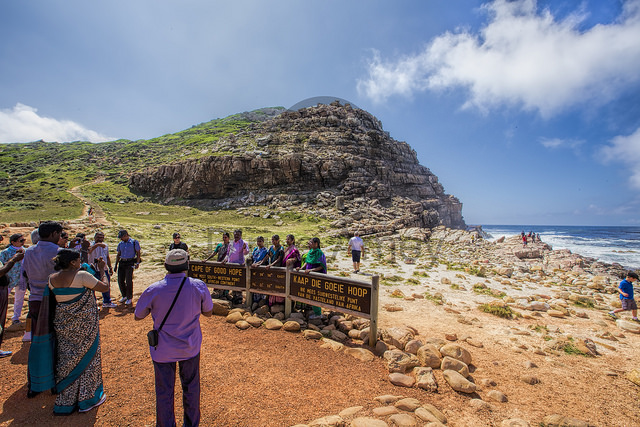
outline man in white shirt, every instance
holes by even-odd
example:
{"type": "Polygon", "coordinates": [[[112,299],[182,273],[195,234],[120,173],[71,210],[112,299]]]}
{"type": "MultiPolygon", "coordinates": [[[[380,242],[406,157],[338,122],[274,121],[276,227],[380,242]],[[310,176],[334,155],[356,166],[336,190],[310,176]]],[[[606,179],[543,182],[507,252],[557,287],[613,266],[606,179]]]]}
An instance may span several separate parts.
{"type": "Polygon", "coordinates": [[[360,262],[361,256],[364,252],[364,245],[363,241],[359,236],[359,231],[354,231],[354,237],[351,238],[348,244],[348,252],[352,257],[353,265],[354,269],[353,273],[359,273],[360,267],[360,262]]]}
{"type": "MultiPolygon", "coordinates": [[[[97,267],[97,263],[101,258],[105,263],[104,271],[105,273],[105,278],[104,282],[110,286],[110,278],[113,273],[113,271],[110,259],[108,245],[104,242],[105,236],[103,232],[97,231],[94,236],[94,240],[91,245],[88,251],[88,255],[89,263],[97,267]]],[[[110,291],[102,293],[103,297],[103,301],[102,308],[114,308],[117,306],[111,300],[110,291]]]]}

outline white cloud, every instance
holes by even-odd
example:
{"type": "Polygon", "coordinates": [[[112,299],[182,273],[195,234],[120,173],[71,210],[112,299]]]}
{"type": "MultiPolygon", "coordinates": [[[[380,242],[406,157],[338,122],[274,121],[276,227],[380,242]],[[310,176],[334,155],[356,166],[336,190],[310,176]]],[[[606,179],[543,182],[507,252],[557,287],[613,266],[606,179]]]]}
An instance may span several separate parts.
{"type": "Polygon", "coordinates": [[[627,136],[616,136],[610,141],[610,145],[604,146],[600,152],[600,159],[606,162],[612,162],[621,163],[628,166],[629,181],[632,188],[640,189],[640,171],[637,167],[640,161],[640,127],[634,132],[627,136]]]}
{"type": "Polygon", "coordinates": [[[631,83],[640,82],[640,41],[640,0],[627,0],[621,15],[614,23],[596,25],[586,30],[579,29],[586,15],[577,12],[559,20],[548,10],[538,10],[536,0],[496,0],[483,6],[490,16],[490,21],[477,34],[463,30],[438,36],[421,52],[416,55],[384,61],[376,51],[369,65],[369,74],[366,79],[358,80],[358,92],[379,103],[394,95],[409,96],[427,90],[442,90],[462,88],[469,92],[464,108],[474,107],[482,111],[504,105],[517,106],[529,111],[536,111],[545,117],[587,101],[602,104],[614,98],[631,83]]]}
{"type": "Polygon", "coordinates": [[[574,139],[548,138],[540,138],[540,144],[547,148],[552,150],[565,148],[573,150],[576,154],[580,154],[580,148],[585,142],[584,140],[574,139]]]}
{"type": "Polygon", "coordinates": [[[102,142],[114,140],[116,138],[110,138],[88,129],[77,123],[67,120],[58,120],[51,118],[41,116],[37,114],[37,109],[20,103],[11,109],[4,109],[0,110],[0,143],[30,142],[40,140],[60,142],[79,141],[102,142]]]}

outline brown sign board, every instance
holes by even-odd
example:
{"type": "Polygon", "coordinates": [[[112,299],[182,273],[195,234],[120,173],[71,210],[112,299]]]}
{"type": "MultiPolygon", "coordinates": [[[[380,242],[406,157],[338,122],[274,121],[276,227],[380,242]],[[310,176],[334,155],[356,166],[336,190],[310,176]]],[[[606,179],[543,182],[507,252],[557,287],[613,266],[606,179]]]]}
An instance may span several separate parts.
{"type": "Polygon", "coordinates": [[[371,312],[371,306],[372,288],[371,284],[364,283],[321,274],[312,274],[291,272],[290,295],[291,299],[313,305],[321,306],[343,312],[353,313],[361,317],[370,318],[371,312]]]}
{"type": "Polygon", "coordinates": [[[240,288],[245,290],[246,286],[246,269],[244,265],[236,264],[224,264],[215,262],[189,261],[189,276],[203,281],[208,285],[215,288],[232,290],[240,288]]]}
{"type": "Polygon", "coordinates": [[[253,292],[286,297],[286,268],[270,268],[268,269],[261,267],[251,269],[250,286],[250,291],[253,292]]]}

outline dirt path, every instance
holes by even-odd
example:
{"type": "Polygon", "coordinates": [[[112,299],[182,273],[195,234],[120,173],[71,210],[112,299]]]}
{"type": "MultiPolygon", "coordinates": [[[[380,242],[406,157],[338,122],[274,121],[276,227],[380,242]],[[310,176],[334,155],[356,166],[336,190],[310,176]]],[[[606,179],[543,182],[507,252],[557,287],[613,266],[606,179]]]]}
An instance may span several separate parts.
{"type": "Polygon", "coordinates": [[[82,184],[78,186],[71,188],[68,192],[79,199],[83,202],[83,210],[81,216],[77,219],[82,220],[88,220],[94,223],[98,223],[102,226],[110,226],[112,224],[107,218],[101,206],[96,201],[92,201],[82,194],[81,190],[83,186],[104,182],[104,178],[100,177],[89,183],[82,184]],[[92,215],[89,215],[89,210],[93,207],[92,215]]]}

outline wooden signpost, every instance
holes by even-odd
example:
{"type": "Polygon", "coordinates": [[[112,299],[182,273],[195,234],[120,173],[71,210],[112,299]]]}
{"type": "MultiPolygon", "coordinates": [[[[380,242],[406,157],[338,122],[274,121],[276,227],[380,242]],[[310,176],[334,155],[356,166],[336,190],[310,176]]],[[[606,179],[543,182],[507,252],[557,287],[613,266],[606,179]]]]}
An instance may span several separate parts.
{"type": "Polygon", "coordinates": [[[189,262],[189,276],[202,280],[212,288],[247,292],[246,301],[251,302],[251,293],[258,293],[286,298],[284,315],[289,316],[291,311],[291,301],[295,301],[326,308],[334,311],[370,319],[369,346],[375,347],[377,336],[378,296],[379,276],[373,276],[371,283],[324,274],[299,272],[281,267],[272,267],[268,269],[261,267],[254,268],[236,264],[196,261],[189,262]]]}

